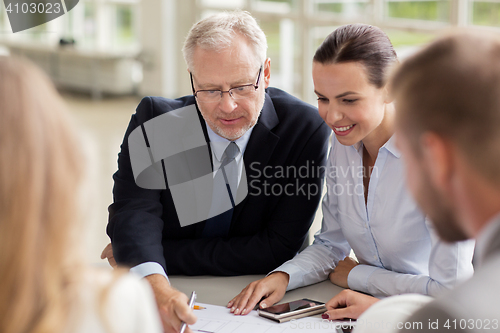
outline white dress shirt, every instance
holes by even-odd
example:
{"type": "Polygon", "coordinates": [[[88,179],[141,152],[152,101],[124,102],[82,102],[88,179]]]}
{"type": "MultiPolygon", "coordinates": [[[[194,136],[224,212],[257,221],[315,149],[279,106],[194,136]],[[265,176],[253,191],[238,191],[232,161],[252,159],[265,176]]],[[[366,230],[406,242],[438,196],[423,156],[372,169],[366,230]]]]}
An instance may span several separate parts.
{"type": "MultiPolygon", "coordinates": [[[[231,141],[218,135],[207,124],[207,132],[209,137],[212,155],[214,178],[222,162],[222,156],[225,150],[231,141]]],[[[162,266],[156,262],[146,262],[131,268],[130,271],[142,277],[154,274],[160,274],[168,278],[162,266]]],[[[254,127],[252,127],[241,137],[234,141],[237,145],[240,151],[240,153],[234,158],[238,166],[238,185],[240,181],[244,164],[243,157],[245,151],[252,132],[254,127]]]]}
{"type": "Polygon", "coordinates": [[[352,248],[360,264],[352,269],[348,276],[348,284],[350,288],[377,296],[383,296],[407,293],[415,293],[434,296],[443,290],[453,287],[457,282],[467,279],[473,274],[472,259],[475,242],[471,241],[448,244],[442,242],[407,190],[405,183],[405,170],[401,155],[394,145],[394,136],[380,149],[370,178],[367,203],[365,204],[363,177],[363,151],[361,142],[352,146],[342,146],[333,135],[326,173],[327,193],[322,202],[323,216],[322,228],[315,236],[315,242],[299,254],[275,270],[288,273],[290,278],[287,290],[323,281],[336,266],[338,262],[348,256],[352,248]]]}

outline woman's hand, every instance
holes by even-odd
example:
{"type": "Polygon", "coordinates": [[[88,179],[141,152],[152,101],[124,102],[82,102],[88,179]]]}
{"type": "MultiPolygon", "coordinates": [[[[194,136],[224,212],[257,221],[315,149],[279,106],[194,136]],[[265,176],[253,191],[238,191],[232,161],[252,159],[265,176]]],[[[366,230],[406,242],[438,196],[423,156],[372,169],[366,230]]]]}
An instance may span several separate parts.
{"type": "Polygon", "coordinates": [[[232,299],[227,305],[228,308],[231,308],[230,312],[236,315],[243,315],[247,314],[254,309],[255,305],[260,302],[260,308],[265,308],[274,304],[281,300],[285,294],[289,279],[289,274],[282,272],[275,272],[264,278],[253,282],[243,289],[242,292],[232,299]],[[265,299],[261,301],[262,297],[265,299]]]}
{"type": "Polygon", "coordinates": [[[377,298],[354,291],[350,290],[344,290],[328,301],[326,304],[327,311],[322,316],[323,319],[335,320],[347,318],[356,319],[373,304],[380,300],[377,298]]]}

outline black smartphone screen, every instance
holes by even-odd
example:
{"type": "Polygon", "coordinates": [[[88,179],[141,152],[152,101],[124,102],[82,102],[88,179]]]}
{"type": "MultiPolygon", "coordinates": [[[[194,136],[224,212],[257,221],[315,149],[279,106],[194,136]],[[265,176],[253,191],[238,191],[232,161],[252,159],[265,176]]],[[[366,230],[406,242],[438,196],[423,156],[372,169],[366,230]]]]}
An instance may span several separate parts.
{"type": "Polygon", "coordinates": [[[304,309],[319,305],[322,305],[323,303],[316,302],[311,300],[303,299],[302,300],[292,301],[292,302],[276,305],[270,307],[265,309],[265,311],[270,313],[277,314],[283,314],[297,310],[304,309]]]}

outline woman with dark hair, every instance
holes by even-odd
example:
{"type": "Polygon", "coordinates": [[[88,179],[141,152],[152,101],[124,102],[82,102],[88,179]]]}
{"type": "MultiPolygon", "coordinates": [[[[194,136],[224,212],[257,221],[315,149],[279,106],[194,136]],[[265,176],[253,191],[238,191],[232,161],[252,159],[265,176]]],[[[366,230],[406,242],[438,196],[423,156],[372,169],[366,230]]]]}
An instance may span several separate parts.
{"type": "Polygon", "coordinates": [[[387,35],[377,27],[361,24],[341,26],[328,36],[316,52],[313,61],[313,77],[320,115],[334,132],[326,173],[327,193],[323,201],[323,221],[321,230],[316,234],[314,243],[291,260],[283,264],[264,279],[251,283],[227,305],[234,314],[246,314],[265,296],[259,307],[270,306],[281,299],[286,291],[325,280],[329,277],[334,284],[378,296],[413,293],[433,296],[472,276],[472,257],[474,244],[469,241],[452,244],[443,244],[408,192],[405,182],[405,167],[394,141],[394,106],[385,80],[391,66],[397,63],[397,56],[387,35]],[[358,261],[348,256],[352,248],[358,261]]]}

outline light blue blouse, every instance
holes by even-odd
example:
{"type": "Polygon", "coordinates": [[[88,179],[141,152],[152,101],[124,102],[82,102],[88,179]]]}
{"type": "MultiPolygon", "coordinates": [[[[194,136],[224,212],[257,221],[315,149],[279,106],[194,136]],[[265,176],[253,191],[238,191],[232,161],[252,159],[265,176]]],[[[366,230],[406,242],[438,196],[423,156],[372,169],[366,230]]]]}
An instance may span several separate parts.
{"type": "Polygon", "coordinates": [[[326,280],[338,262],[348,256],[352,248],[360,264],[352,269],[348,277],[349,288],[378,296],[385,296],[406,293],[416,293],[434,296],[473,275],[472,259],[474,248],[474,241],[467,241],[449,244],[440,240],[432,225],[418,207],[405,186],[405,170],[401,154],[394,145],[394,136],[380,149],[370,179],[367,203],[365,205],[363,178],[363,151],[361,142],[352,146],[342,146],[333,135],[326,173],[327,193],[322,201],[323,219],[321,230],[316,233],[314,243],[274,271],[284,271],[290,275],[288,290],[326,280]]]}

